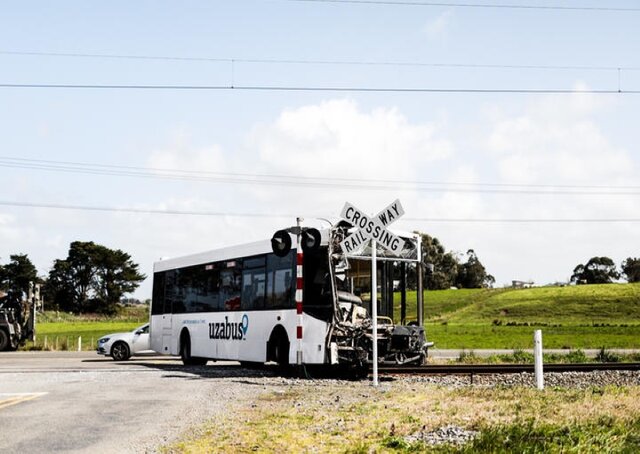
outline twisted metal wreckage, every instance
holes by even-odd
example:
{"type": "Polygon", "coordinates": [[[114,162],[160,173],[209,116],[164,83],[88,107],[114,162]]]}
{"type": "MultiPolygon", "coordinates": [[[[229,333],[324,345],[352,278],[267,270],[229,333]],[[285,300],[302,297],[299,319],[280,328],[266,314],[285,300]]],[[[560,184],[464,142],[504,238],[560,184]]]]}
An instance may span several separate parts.
{"type": "MultiPolygon", "coordinates": [[[[353,270],[355,263],[363,264],[371,261],[370,244],[352,254],[345,254],[339,244],[354,230],[350,223],[343,221],[328,230],[328,237],[326,253],[328,254],[331,296],[334,303],[334,318],[328,338],[328,344],[336,347],[339,364],[347,364],[356,369],[365,369],[373,361],[372,352],[373,339],[372,320],[361,297],[357,295],[353,270]]],[[[419,365],[424,364],[427,356],[428,349],[434,342],[427,342],[424,328],[421,323],[413,322],[407,325],[395,325],[391,317],[387,315],[378,317],[378,327],[376,335],[378,346],[378,362],[382,364],[408,364],[419,365]]],[[[392,257],[383,249],[376,249],[378,260],[396,262],[416,263],[421,261],[419,235],[401,234],[404,244],[400,252],[392,257]]],[[[387,301],[387,307],[393,306],[393,293],[391,293],[391,302],[387,301]]],[[[421,293],[422,281],[418,279],[418,293],[421,293]]],[[[403,281],[402,293],[406,288],[403,281]]],[[[418,322],[423,321],[420,315],[418,322]]]]}

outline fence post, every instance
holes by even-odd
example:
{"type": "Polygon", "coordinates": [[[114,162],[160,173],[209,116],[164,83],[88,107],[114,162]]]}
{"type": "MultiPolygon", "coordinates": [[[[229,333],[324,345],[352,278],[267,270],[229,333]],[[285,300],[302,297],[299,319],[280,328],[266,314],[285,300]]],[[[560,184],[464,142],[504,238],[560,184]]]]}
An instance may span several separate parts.
{"type": "Polygon", "coordinates": [[[541,330],[534,330],[534,346],[535,368],[535,374],[536,386],[538,390],[543,390],[544,388],[543,366],[542,343],[542,334],[541,330]]]}

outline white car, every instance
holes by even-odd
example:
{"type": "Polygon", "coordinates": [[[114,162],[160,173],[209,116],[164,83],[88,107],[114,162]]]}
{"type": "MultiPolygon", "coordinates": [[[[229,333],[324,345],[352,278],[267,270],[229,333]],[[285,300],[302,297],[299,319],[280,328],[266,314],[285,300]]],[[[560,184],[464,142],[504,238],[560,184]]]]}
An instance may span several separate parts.
{"type": "Polygon", "coordinates": [[[130,332],[109,334],[99,339],[97,346],[97,353],[101,355],[110,356],[116,361],[123,361],[127,360],[133,355],[155,353],[150,349],[149,328],[149,324],[147,323],[130,332]]]}

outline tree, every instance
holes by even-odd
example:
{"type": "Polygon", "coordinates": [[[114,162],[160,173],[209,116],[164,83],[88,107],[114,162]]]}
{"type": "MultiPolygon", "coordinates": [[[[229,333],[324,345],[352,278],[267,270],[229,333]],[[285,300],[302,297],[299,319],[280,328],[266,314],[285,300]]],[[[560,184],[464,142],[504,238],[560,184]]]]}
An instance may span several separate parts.
{"type": "Polygon", "coordinates": [[[29,290],[29,284],[37,281],[37,270],[26,254],[16,254],[10,256],[10,262],[4,266],[0,266],[0,288],[7,290],[16,290],[27,294],[29,290]]]}
{"type": "Polygon", "coordinates": [[[138,265],[132,262],[130,255],[120,250],[112,250],[102,246],[98,246],[96,251],[95,262],[96,275],[99,282],[99,286],[97,290],[98,298],[104,302],[108,307],[114,307],[118,303],[125,293],[133,292],[146,277],[138,272],[138,265]]]}
{"type": "Polygon", "coordinates": [[[619,278],[620,276],[612,259],[608,257],[592,257],[585,265],[581,264],[577,265],[574,269],[571,277],[571,281],[580,284],[597,284],[610,283],[614,280],[619,278]]]}
{"type": "Polygon", "coordinates": [[[491,275],[487,273],[485,268],[480,261],[472,248],[467,251],[467,261],[459,266],[456,281],[456,286],[463,288],[482,288],[492,286],[495,282],[495,278],[491,275]]]}
{"type": "Polygon", "coordinates": [[[640,258],[632,258],[630,257],[622,262],[621,267],[622,272],[626,277],[627,281],[631,283],[640,282],[640,258]]]}
{"type": "Polygon", "coordinates": [[[67,259],[63,260],[56,260],[50,272],[46,288],[47,295],[60,309],[80,312],[97,311],[109,313],[115,312],[116,306],[124,294],[134,291],[146,277],[138,271],[138,265],[132,262],[130,255],[120,250],[112,250],[104,246],[89,242],[76,242],[71,243],[67,259]]]}
{"type": "Polygon", "coordinates": [[[459,265],[454,255],[450,252],[446,252],[444,247],[437,238],[429,236],[428,234],[421,234],[421,240],[423,252],[423,264],[433,264],[433,271],[427,277],[425,284],[426,289],[447,289],[454,285],[458,270],[459,265]]]}
{"type": "MultiPolygon", "coordinates": [[[[454,285],[463,288],[479,288],[492,286],[495,282],[495,278],[488,273],[472,249],[467,252],[467,262],[463,264],[458,255],[451,252],[446,252],[445,248],[437,238],[420,232],[414,232],[421,235],[422,259],[424,265],[433,264],[433,271],[427,274],[425,282],[425,288],[433,290],[442,289],[447,289],[454,285]]],[[[415,275],[408,272],[409,286],[413,283],[415,275]]]]}

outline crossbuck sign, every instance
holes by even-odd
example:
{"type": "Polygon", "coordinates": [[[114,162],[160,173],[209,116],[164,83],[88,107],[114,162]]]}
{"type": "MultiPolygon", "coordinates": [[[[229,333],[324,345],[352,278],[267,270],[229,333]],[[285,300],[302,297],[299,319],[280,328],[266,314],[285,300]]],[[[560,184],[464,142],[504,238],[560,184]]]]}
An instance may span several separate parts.
{"type": "Polygon", "coordinates": [[[345,254],[353,254],[363,246],[369,240],[373,240],[387,249],[392,253],[397,254],[403,249],[404,241],[398,236],[387,230],[387,226],[394,222],[405,214],[399,199],[397,199],[381,211],[376,216],[371,217],[351,204],[347,202],[341,212],[340,217],[359,229],[347,237],[340,243],[342,250],[345,254]]]}
{"type": "Polygon", "coordinates": [[[387,226],[401,217],[404,213],[401,202],[397,199],[374,217],[370,217],[347,201],[341,213],[341,217],[355,227],[357,231],[345,238],[340,244],[345,255],[353,254],[365,244],[371,240],[371,293],[372,333],[375,340],[372,344],[373,374],[373,386],[378,386],[378,380],[377,303],[377,277],[376,254],[376,244],[379,243],[394,254],[398,256],[404,246],[404,240],[387,230],[387,226]]]}

